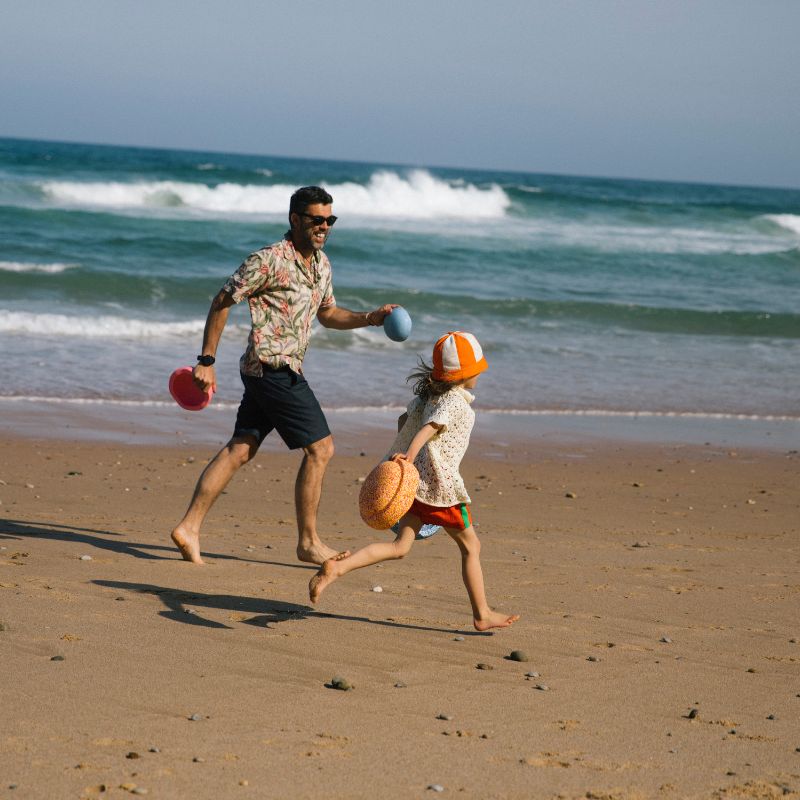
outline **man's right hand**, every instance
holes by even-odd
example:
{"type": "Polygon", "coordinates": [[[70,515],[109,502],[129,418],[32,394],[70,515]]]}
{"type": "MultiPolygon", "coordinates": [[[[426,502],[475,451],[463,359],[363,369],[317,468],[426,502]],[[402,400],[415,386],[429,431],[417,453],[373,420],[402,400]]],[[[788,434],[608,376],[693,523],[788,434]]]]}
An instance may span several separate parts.
{"type": "Polygon", "coordinates": [[[214,365],[206,367],[198,363],[193,370],[193,378],[196,385],[204,392],[211,388],[216,393],[217,385],[214,365]]]}

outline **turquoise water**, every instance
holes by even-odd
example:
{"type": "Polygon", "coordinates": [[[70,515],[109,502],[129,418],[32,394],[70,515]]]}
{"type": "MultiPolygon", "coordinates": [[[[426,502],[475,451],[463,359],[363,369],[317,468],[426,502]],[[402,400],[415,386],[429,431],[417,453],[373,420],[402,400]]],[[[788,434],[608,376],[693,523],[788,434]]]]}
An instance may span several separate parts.
{"type": "MultiPolygon", "coordinates": [[[[0,139],[0,341],[5,369],[1,397],[168,402],[167,377],[174,367],[195,362],[210,299],[248,253],[279,238],[285,232],[289,194],[300,185],[321,184],[331,192],[339,220],[326,248],[333,265],[337,301],[352,309],[368,309],[385,301],[403,304],[415,322],[408,342],[392,343],[377,329],[344,332],[316,330],[305,371],[326,408],[369,409],[406,404],[405,376],[438,336],[451,329],[471,330],[482,341],[491,367],[478,389],[478,406],[502,412],[560,411],[800,417],[800,191],[366,164],[0,139]]],[[[219,354],[220,404],[237,404],[240,393],[237,364],[249,326],[245,308],[233,311],[219,354]]]]}

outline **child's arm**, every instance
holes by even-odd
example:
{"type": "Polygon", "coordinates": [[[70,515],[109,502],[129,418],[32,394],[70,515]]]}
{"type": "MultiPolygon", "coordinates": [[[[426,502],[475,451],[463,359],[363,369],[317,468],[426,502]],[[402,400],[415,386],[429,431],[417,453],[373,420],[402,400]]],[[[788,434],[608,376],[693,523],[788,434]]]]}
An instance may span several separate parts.
{"type": "Polygon", "coordinates": [[[401,453],[397,453],[392,456],[392,461],[401,458],[413,462],[421,449],[438,433],[442,426],[434,423],[428,423],[419,430],[412,440],[405,454],[401,453]]]}

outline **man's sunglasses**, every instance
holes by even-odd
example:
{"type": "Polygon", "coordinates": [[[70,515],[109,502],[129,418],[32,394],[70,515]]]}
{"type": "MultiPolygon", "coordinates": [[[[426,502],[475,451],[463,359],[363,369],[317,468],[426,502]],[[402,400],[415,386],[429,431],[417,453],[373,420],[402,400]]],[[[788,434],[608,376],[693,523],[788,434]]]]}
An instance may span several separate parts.
{"type": "Polygon", "coordinates": [[[334,225],[338,218],[337,216],[331,215],[326,217],[321,215],[313,215],[303,212],[296,212],[301,216],[310,219],[314,225],[320,225],[325,221],[330,228],[334,225]]]}

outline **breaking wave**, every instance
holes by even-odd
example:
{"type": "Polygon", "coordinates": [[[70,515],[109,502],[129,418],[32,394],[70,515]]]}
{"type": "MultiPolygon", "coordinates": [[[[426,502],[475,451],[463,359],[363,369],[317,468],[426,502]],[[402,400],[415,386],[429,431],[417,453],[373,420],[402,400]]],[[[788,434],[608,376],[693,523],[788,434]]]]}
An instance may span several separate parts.
{"type": "MultiPolygon", "coordinates": [[[[96,182],[58,181],[42,181],[38,187],[54,203],[94,208],[119,209],[183,209],[212,214],[252,214],[285,216],[288,198],[297,187],[284,184],[267,186],[250,184],[224,183],[213,185],[175,181],[96,182]]],[[[414,220],[443,218],[498,219],[504,216],[511,202],[504,190],[495,184],[482,188],[470,183],[452,183],[436,177],[426,170],[413,170],[404,175],[391,171],[381,170],[374,173],[366,184],[347,182],[324,186],[335,197],[336,213],[376,219],[389,218],[414,220]]]]}

